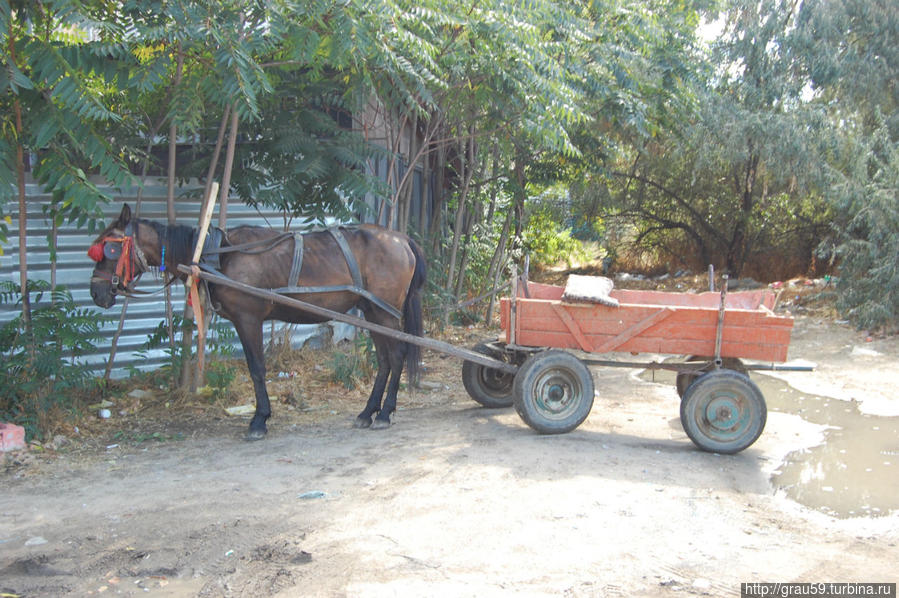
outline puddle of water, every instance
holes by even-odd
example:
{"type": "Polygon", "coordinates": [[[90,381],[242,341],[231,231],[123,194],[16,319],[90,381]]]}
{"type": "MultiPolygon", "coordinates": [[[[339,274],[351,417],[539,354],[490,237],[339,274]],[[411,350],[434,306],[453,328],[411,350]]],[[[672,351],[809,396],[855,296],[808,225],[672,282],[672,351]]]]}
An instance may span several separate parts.
{"type": "MultiPolygon", "coordinates": [[[[785,382],[770,376],[752,373],[752,378],[764,394],[769,412],[780,412],[798,415],[809,422],[829,426],[825,433],[825,441],[821,445],[789,454],[771,479],[774,485],[785,490],[788,496],[802,504],[839,518],[884,516],[899,506],[899,418],[862,414],[855,402],[807,394],[797,391],[785,382]]],[[[640,374],[641,379],[671,385],[673,390],[675,374],[667,371],[645,371],[640,374]]]]}

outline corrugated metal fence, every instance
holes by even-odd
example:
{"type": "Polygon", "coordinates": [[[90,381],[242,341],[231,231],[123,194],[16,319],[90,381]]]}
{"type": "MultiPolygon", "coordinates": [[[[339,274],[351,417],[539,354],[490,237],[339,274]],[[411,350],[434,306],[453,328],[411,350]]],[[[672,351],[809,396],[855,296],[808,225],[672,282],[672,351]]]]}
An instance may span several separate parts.
{"type": "MultiPolygon", "coordinates": [[[[99,315],[112,317],[112,321],[103,326],[103,341],[98,343],[95,351],[83,360],[102,372],[106,365],[112,338],[116,330],[123,303],[121,297],[110,310],[101,310],[94,305],[89,292],[89,280],[94,265],[86,253],[95,236],[65,223],[57,232],[56,284],[68,287],[78,305],[95,309],[99,315]]],[[[144,370],[156,368],[166,356],[163,350],[142,351],[149,335],[165,318],[165,295],[161,292],[153,295],[136,297],[130,300],[124,329],[119,339],[113,375],[126,376],[129,366],[144,370]]],[[[28,236],[27,259],[30,279],[50,281],[51,272],[50,254],[47,239],[51,232],[51,222],[42,212],[51,200],[37,185],[29,184],[27,188],[28,204],[28,236]]],[[[228,206],[227,219],[229,228],[245,224],[266,226],[283,229],[286,223],[280,213],[259,211],[233,199],[228,206]]],[[[139,217],[166,222],[166,187],[149,181],[144,188],[139,217]]],[[[19,257],[16,213],[10,226],[9,242],[3,246],[3,254],[0,258],[0,279],[19,283],[19,257]]],[[[178,223],[196,226],[199,219],[201,191],[186,195],[191,189],[180,188],[177,203],[178,223]]],[[[136,208],[137,190],[120,193],[105,188],[115,200],[104,208],[107,225],[118,215],[124,203],[130,203],[133,212],[136,208]]],[[[319,331],[320,325],[291,326],[292,343],[296,345],[319,331]]],[[[182,315],[184,306],[183,285],[175,284],[172,288],[174,313],[182,315]]],[[[147,272],[137,287],[145,291],[161,290],[162,282],[147,272]]],[[[0,305],[0,323],[8,322],[20,313],[16,305],[0,305]]],[[[348,334],[347,326],[335,330],[337,337],[348,334]]],[[[212,222],[217,223],[218,211],[217,207],[212,222]]]]}

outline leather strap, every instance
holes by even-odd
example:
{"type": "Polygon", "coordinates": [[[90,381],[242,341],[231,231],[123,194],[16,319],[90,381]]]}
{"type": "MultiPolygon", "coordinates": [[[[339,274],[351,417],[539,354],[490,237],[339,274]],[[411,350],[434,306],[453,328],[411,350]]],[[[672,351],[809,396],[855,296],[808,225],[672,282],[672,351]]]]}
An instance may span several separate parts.
{"type": "Polygon", "coordinates": [[[303,234],[299,232],[295,232],[293,236],[295,245],[292,266],[288,280],[288,287],[296,287],[302,267],[303,262],[304,240],[303,234]]]}
{"type": "Polygon", "coordinates": [[[354,285],[360,289],[364,288],[362,279],[357,262],[348,244],[341,228],[329,228],[328,232],[332,235],[343,254],[352,278],[354,285]]]}

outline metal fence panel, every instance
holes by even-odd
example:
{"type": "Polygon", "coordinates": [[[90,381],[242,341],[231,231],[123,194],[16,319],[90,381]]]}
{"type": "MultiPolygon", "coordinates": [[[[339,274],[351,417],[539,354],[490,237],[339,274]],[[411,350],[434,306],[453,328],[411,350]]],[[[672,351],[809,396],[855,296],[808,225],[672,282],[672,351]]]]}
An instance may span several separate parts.
{"type": "MultiPolygon", "coordinates": [[[[101,373],[104,369],[124,301],[120,298],[116,305],[108,310],[102,310],[94,305],[89,292],[89,280],[94,265],[86,253],[95,236],[66,222],[57,232],[56,284],[67,286],[78,306],[96,310],[97,315],[110,317],[111,321],[103,325],[103,339],[83,361],[101,373]]],[[[127,375],[130,368],[149,370],[156,368],[167,358],[163,349],[142,351],[148,336],[165,318],[164,293],[133,297],[129,302],[123,334],[119,338],[113,373],[119,377],[127,375]]],[[[51,200],[37,185],[29,184],[26,189],[28,200],[28,222],[27,259],[30,279],[51,281],[51,256],[47,240],[52,232],[51,220],[43,213],[51,200]]],[[[291,225],[277,212],[259,211],[236,200],[228,205],[227,220],[229,228],[241,225],[259,225],[282,229],[291,225]]],[[[18,216],[16,211],[9,227],[10,236],[0,256],[0,279],[19,283],[18,216]]],[[[139,217],[166,222],[166,187],[149,181],[145,184],[139,217]]],[[[201,190],[194,188],[179,188],[177,202],[178,223],[196,226],[199,219],[201,190]]],[[[118,192],[104,188],[115,200],[103,208],[107,223],[117,217],[124,203],[129,203],[134,211],[136,206],[137,190],[118,192]]],[[[292,325],[291,330],[291,344],[298,345],[320,330],[321,325],[292,325]]],[[[185,298],[182,285],[174,284],[172,293],[174,314],[183,314],[185,298]]],[[[18,305],[0,304],[0,325],[7,323],[19,314],[18,305]]],[[[148,272],[141,279],[138,287],[146,292],[161,288],[163,283],[148,272]]],[[[342,325],[334,331],[336,337],[348,336],[352,332],[342,325]]],[[[216,207],[212,222],[217,223],[218,211],[216,207]]],[[[266,335],[272,329],[266,326],[266,335]]]]}

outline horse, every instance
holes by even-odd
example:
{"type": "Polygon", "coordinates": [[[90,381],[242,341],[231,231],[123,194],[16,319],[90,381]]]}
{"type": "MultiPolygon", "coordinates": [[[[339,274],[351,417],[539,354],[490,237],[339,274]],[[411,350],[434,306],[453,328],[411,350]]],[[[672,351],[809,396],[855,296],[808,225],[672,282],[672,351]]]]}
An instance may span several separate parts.
{"type": "MultiPolygon", "coordinates": [[[[364,224],[302,234],[282,233],[269,228],[243,225],[226,231],[210,230],[210,236],[220,238],[218,250],[205,243],[203,250],[216,256],[222,276],[262,289],[277,289],[288,296],[341,313],[359,307],[367,321],[421,337],[423,329],[421,294],[428,270],[421,248],[408,235],[373,225],[364,224]]],[[[190,266],[198,236],[195,228],[182,225],[166,225],[132,216],[130,208],[126,203],[117,219],[97,237],[87,254],[96,262],[89,287],[95,305],[105,309],[115,304],[117,294],[129,295],[140,275],[153,267],[167,270],[183,281],[187,277],[176,269],[181,264],[190,266]]],[[[208,283],[208,295],[214,310],[233,324],[242,345],[255,394],[256,408],[245,439],[259,440],[265,437],[271,408],[266,386],[263,344],[263,322],[273,320],[291,323],[317,323],[325,320],[298,309],[255,297],[229,287],[208,283]]],[[[366,406],[353,422],[356,428],[386,429],[390,426],[404,363],[410,380],[417,380],[420,369],[420,346],[371,332],[379,367],[366,406]]]]}

